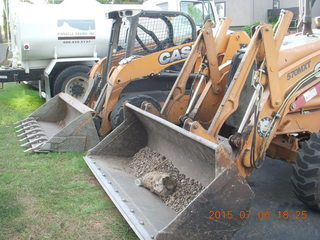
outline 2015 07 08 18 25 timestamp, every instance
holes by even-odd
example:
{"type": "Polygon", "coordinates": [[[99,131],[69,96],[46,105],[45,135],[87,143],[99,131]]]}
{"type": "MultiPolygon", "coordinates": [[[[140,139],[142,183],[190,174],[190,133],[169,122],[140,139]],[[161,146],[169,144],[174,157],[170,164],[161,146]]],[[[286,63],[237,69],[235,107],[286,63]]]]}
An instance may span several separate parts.
{"type": "Polygon", "coordinates": [[[248,219],[253,217],[259,219],[270,219],[275,217],[281,219],[293,219],[300,220],[307,219],[308,217],[308,211],[303,210],[291,211],[284,210],[270,211],[269,210],[255,211],[245,210],[237,212],[230,210],[210,210],[207,217],[209,220],[228,219],[248,219]]]}

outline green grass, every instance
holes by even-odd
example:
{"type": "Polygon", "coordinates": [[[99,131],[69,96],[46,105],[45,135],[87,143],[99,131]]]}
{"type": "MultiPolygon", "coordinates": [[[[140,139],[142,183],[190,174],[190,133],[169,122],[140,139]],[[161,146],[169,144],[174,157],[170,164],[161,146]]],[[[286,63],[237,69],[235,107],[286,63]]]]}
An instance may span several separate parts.
{"type": "Polygon", "coordinates": [[[13,239],[120,239],[136,239],[135,235],[95,179],[82,158],[85,153],[81,152],[36,154],[23,153],[13,128],[13,123],[24,118],[44,102],[38,96],[38,92],[24,85],[11,83],[5,85],[5,89],[0,89],[0,240],[13,239]]]}

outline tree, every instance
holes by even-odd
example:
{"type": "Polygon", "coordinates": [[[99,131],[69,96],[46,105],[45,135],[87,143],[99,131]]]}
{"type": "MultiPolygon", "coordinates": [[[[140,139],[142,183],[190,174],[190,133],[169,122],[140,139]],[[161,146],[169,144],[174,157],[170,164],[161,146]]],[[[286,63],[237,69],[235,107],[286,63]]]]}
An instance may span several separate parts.
{"type": "MultiPolygon", "coordinates": [[[[8,2],[5,0],[3,0],[3,5],[4,7],[2,15],[3,19],[3,27],[2,25],[4,36],[1,36],[3,42],[7,42],[8,40],[7,38],[8,34],[7,36],[8,31],[7,26],[7,16],[8,12],[6,13],[7,6],[8,2]]],[[[0,35],[2,35],[2,31],[0,29],[0,35]]]]}

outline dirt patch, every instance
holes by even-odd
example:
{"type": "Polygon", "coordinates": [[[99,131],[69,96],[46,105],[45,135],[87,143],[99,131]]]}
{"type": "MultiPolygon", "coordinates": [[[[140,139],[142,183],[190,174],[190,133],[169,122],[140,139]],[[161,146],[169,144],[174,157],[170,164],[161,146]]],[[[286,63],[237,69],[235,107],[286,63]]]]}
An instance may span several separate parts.
{"type": "MultiPolygon", "coordinates": [[[[103,190],[102,186],[100,184],[94,176],[88,176],[88,182],[91,184],[96,185],[99,189],[103,190]]],[[[110,201],[110,199],[107,194],[102,194],[102,198],[105,200],[110,201]]]]}
{"type": "Polygon", "coordinates": [[[129,165],[132,174],[138,178],[143,178],[143,176],[151,172],[155,171],[169,174],[171,178],[176,181],[176,186],[175,191],[171,194],[167,196],[159,196],[165,203],[165,204],[173,209],[178,212],[185,208],[204,188],[199,182],[186,176],[182,173],[173,165],[171,161],[164,156],[156,152],[152,151],[149,147],[144,147],[139,152],[134,155],[132,160],[129,165]]]}
{"type": "Polygon", "coordinates": [[[88,182],[91,184],[95,185],[99,187],[101,187],[101,186],[97,180],[94,176],[88,176],[88,182]]]}

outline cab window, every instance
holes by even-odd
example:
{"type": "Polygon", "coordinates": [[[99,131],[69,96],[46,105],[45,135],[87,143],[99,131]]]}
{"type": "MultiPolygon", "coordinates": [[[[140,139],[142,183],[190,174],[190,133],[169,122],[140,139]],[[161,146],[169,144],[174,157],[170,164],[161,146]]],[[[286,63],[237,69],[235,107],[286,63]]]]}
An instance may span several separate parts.
{"type": "Polygon", "coordinates": [[[202,26],[205,20],[209,18],[213,20],[214,20],[213,15],[213,13],[210,2],[208,1],[181,1],[180,4],[180,8],[182,12],[186,13],[192,17],[194,21],[197,26],[202,26]]]}

